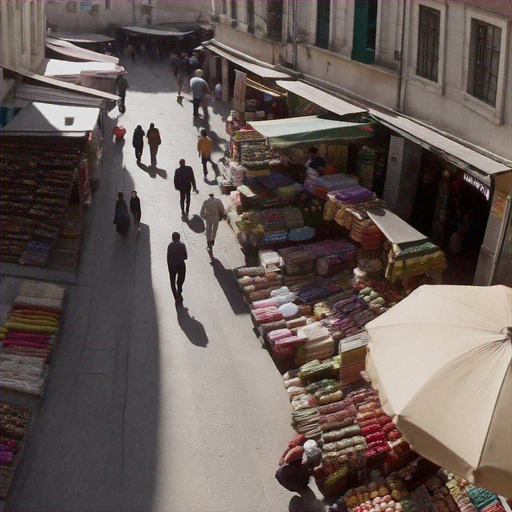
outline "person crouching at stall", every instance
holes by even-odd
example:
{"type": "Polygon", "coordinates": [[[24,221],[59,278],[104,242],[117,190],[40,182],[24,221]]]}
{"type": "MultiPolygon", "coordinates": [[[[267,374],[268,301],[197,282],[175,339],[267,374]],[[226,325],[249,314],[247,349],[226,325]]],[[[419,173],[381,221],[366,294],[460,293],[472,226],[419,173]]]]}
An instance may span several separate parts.
{"type": "Polygon", "coordinates": [[[291,492],[301,493],[307,489],[310,477],[313,473],[315,467],[321,463],[321,452],[317,444],[314,440],[308,440],[301,446],[296,446],[287,450],[280,466],[275,475],[276,478],[281,485],[291,492]]]}
{"type": "Polygon", "coordinates": [[[121,234],[126,235],[128,232],[130,225],[130,218],[126,201],[124,200],[122,192],[119,192],[115,207],[115,213],[113,222],[116,226],[116,231],[121,234]]]}

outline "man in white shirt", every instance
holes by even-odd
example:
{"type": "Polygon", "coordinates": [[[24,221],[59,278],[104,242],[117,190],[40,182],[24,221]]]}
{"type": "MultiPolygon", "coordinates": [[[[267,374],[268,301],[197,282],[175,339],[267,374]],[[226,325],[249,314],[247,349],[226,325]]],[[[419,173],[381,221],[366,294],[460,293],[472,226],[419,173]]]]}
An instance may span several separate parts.
{"type": "Polygon", "coordinates": [[[203,74],[202,70],[199,69],[194,72],[195,76],[190,80],[190,86],[193,98],[193,118],[199,118],[199,107],[202,102],[203,106],[204,118],[208,117],[208,112],[206,102],[206,95],[210,95],[210,90],[206,81],[202,78],[201,78],[203,74]]]}
{"type": "Polygon", "coordinates": [[[212,251],[218,227],[219,221],[225,218],[225,211],[224,206],[221,200],[217,198],[215,198],[213,193],[210,193],[208,199],[204,201],[201,209],[200,216],[205,220],[206,226],[207,250],[212,251]]]}

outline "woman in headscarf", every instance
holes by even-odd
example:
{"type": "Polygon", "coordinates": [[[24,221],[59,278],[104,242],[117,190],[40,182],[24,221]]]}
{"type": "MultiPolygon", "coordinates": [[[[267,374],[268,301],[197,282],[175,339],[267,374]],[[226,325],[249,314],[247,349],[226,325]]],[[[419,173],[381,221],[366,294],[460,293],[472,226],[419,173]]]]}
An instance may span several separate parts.
{"type": "Polygon", "coordinates": [[[130,226],[130,216],[129,216],[127,204],[123,197],[123,193],[119,192],[115,207],[115,213],[113,223],[116,224],[116,231],[119,233],[124,235],[127,234],[130,226]]]}
{"type": "Polygon", "coordinates": [[[142,125],[138,125],[134,131],[133,136],[133,140],[132,142],[135,149],[135,155],[138,163],[140,163],[143,151],[144,141],[143,136],[144,138],[145,133],[141,126],[142,125]]]}

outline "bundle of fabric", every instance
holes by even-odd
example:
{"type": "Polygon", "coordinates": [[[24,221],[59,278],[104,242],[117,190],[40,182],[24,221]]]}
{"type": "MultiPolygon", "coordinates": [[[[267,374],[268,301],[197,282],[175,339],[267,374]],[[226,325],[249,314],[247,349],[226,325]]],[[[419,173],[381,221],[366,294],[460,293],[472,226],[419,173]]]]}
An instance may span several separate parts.
{"type": "Polygon", "coordinates": [[[327,195],[328,199],[337,203],[343,203],[356,204],[366,202],[374,198],[375,198],[375,194],[371,191],[359,185],[355,185],[355,186],[339,190],[333,190],[327,195]]]}
{"type": "Polygon", "coordinates": [[[241,195],[239,191],[233,191],[230,193],[230,197],[231,203],[232,203],[237,214],[239,214],[243,213],[243,207],[242,202],[241,195]]]}
{"type": "Polygon", "coordinates": [[[331,357],[335,351],[334,340],[330,337],[322,340],[312,341],[308,340],[298,348],[295,357],[295,363],[299,365],[316,359],[323,360],[331,357]]]}
{"type": "MultiPolygon", "coordinates": [[[[338,205],[336,201],[329,199],[325,203],[323,215],[324,220],[333,220],[335,216],[338,209],[338,205]]],[[[329,193],[327,197],[329,198],[329,193]]]]}
{"type": "Polygon", "coordinates": [[[260,265],[264,267],[265,269],[269,269],[276,268],[282,265],[282,261],[279,255],[276,251],[270,250],[263,250],[259,252],[259,256],[260,265]]]}
{"type": "Polygon", "coordinates": [[[286,286],[282,286],[284,287],[277,288],[271,291],[270,296],[276,301],[276,305],[279,306],[296,301],[297,295],[293,292],[286,286]]]}
{"type": "MultiPolygon", "coordinates": [[[[263,288],[272,286],[276,286],[282,284],[282,276],[276,272],[269,271],[263,274],[251,277],[252,276],[244,276],[238,279],[238,284],[243,287],[250,286],[254,286],[262,284],[267,284],[263,288]]],[[[260,287],[255,289],[262,289],[260,287]]]]}
{"type": "Polygon", "coordinates": [[[268,245],[277,244],[285,242],[289,239],[288,231],[278,231],[274,232],[265,233],[260,242],[262,246],[263,245],[268,245]]]}
{"type": "Polygon", "coordinates": [[[20,459],[20,451],[26,439],[29,427],[31,415],[29,408],[9,404],[1,402],[0,422],[1,428],[1,448],[0,457],[1,479],[1,498],[5,499],[13,481],[16,469],[20,459]]]}
{"type": "Polygon", "coordinates": [[[280,250],[279,253],[283,260],[285,270],[287,275],[302,274],[306,274],[314,270],[316,261],[316,257],[314,253],[308,250],[307,246],[298,246],[285,248],[280,250]]]}
{"type": "Polygon", "coordinates": [[[313,316],[316,321],[319,321],[331,315],[332,311],[330,307],[327,303],[323,302],[319,302],[314,305],[313,312],[313,316]]]}
{"type": "Polygon", "coordinates": [[[370,209],[388,209],[386,202],[380,199],[375,198],[355,204],[345,203],[337,203],[338,208],[334,216],[334,221],[348,229],[350,229],[352,222],[359,220],[365,220],[369,218],[367,212],[370,209]]]}
{"type": "Polygon", "coordinates": [[[255,309],[251,310],[251,315],[253,316],[254,320],[257,325],[270,323],[277,322],[284,319],[283,314],[279,311],[277,307],[271,305],[271,307],[255,309]]]}
{"type": "Polygon", "coordinates": [[[276,193],[280,196],[291,200],[292,199],[296,197],[301,191],[301,188],[297,187],[294,183],[289,185],[283,186],[277,188],[276,193]]]}
{"type": "Polygon", "coordinates": [[[244,166],[239,164],[232,161],[229,165],[224,167],[227,168],[226,177],[230,183],[234,186],[239,187],[243,182],[245,177],[246,169],[244,166]]]}
{"type": "Polygon", "coordinates": [[[303,286],[298,289],[297,294],[300,300],[305,303],[310,303],[318,301],[330,296],[340,291],[342,289],[327,278],[319,278],[314,281],[303,286]]]}
{"type": "Polygon", "coordinates": [[[461,512],[478,512],[477,508],[475,507],[468,494],[456,477],[452,477],[446,484],[446,486],[451,494],[461,512]]]}
{"type": "Polygon", "coordinates": [[[28,357],[1,353],[0,356],[0,386],[4,389],[30,394],[40,397],[42,396],[47,374],[47,368],[43,361],[34,357],[28,357]]]}
{"type": "Polygon", "coordinates": [[[337,378],[340,366],[340,360],[338,355],[322,362],[317,359],[309,362],[301,366],[299,370],[298,375],[302,381],[309,384],[320,380],[337,378]]]}
{"type": "Polygon", "coordinates": [[[388,255],[388,263],[386,271],[386,278],[392,281],[404,277],[410,277],[423,274],[429,272],[443,270],[446,266],[446,261],[444,253],[436,245],[431,242],[426,242],[416,246],[412,246],[405,249],[401,249],[396,245],[393,246],[388,255]]]}
{"type": "Polygon", "coordinates": [[[335,254],[319,258],[316,263],[316,271],[319,275],[324,277],[334,275],[346,269],[353,269],[357,264],[357,248],[352,251],[348,251],[344,253],[335,254]]]}
{"type": "Polygon", "coordinates": [[[305,181],[304,188],[314,195],[322,199],[326,199],[329,192],[335,190],[341,190],[347,188],[353,187],[357,185],[357,180],[345,174],[333,174],[331,175],[327,175],[315,177],[309,176],[305,181]]]}
{"type": "Polygon", "coordinates": [[[378,297],[380,297],[384,300],[386,304],[393,305],[402,300],[405,296],[405,292],[400,291],[390,285],[388,281],[372,279],[366,279],[355,284],[354,287],[358,290],[360,295],[366,296],[371,294],[372,291],[376,293],[378,297]],[[363,289],[366,291],[362,293],[363,289]]]}
{"type": "Polygon", "coordinates": [[[247,128],[242,129],[233,134],[233,140],[237,142],[264,142],[265,140],[257,131],[247,128]]]}
{"type": "Polygon", "coordinates": [[[354,240],[360,243],[362,247],[366,249],[380,247],[381,246],[385,238],[383,234],[371,219],[354,219],[351,223],[349,236],[354,240]]]}
{"type": "Polygon", "coordinates": [[[301,286],[313,281],[319,277],[315,272],[310,272],[305,274],[289,275],[284,274],[283,279],[283,283],[291,289],[295,291],[301,286]]]}
{"type": "Polygon", "coordinates": [[[282,212],[284,216],[287,229],[299,228],[304,226],[304,221],[300,209],[296,207],[289,206],[282,209],[282,212]]]}
{"type": "Polygon", "coordinates": [[[468,485],[466,488],[468,496],[473,504],[478,510],[482,510],[492,506],[494,510],[498,504],[495,502],[498,502],[500,507],[501,504],[495,494],[485,489],[476,487],[472,485],[468,485]]]}
{"type": "Polygon", "coordinates": [[[424,485],[425,488],[429,494],[435,510],[458,510],[458,506],[447,488],[437,475],[427,480],[424,485]]]}
{"type": "Polygon", "coordinates": [[[242,267],[235,270],[235,275],[238,277],[250,276],[249,277],[261,276],[265,275],[266,271],[265,268],[261,267],[242,267]]]}
{"type": "Polygon", "coordinates": [[[372,188],[373,181],[373,177],[375,170],[375,166],[377,158],[377,151],[369,146],[365,145],[357,152],[356,163],[356,171],[361,185],[370,189],[372,188]]]}
{"type": "Polygon", "coordinates": [[[311,240],[315,235],[316,231],[314,227],[308,226],[301,227],[292,229],[288,232],[288,240],[296,242],[299,242],[311,240]]]}

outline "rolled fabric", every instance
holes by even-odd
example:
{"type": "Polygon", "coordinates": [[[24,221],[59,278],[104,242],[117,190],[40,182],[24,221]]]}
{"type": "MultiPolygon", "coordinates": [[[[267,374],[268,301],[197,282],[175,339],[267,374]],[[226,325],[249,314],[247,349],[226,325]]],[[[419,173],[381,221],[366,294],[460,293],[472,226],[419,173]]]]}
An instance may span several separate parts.
{"type": "Polygon", "coordinates": [[[16,345],[29,347],[36,348],[45,348],[48,346],[44,344],[25,341],[19,340],[20,341],[12,340],[4,340],[3,343],[4,346],[9,346],[16,345]]]}

